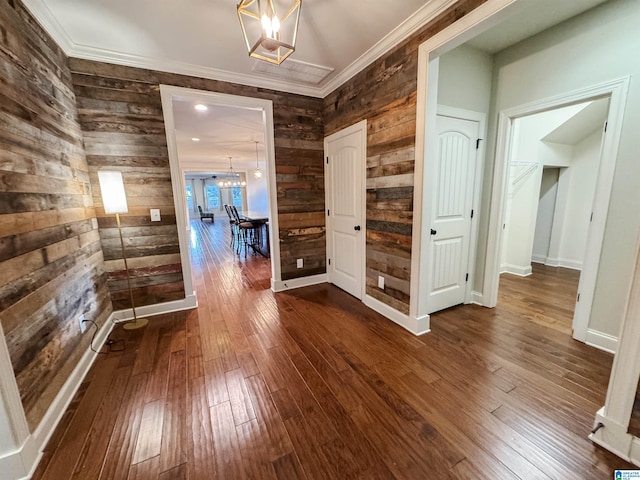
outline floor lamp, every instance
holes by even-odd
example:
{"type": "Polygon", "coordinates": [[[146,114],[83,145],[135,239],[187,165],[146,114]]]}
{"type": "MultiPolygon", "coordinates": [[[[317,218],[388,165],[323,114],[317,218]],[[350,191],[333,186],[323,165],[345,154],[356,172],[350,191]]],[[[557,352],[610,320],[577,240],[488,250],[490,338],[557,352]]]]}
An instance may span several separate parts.
{"type": "Polygon", "coordinates": [[[128,206],[121,172],[117,171],[98,171],[98,176],[104,208],[106,214],[115,214],[118,228],[127,281],[133,315],[133,320],[125,322],[123,328],[127,330],[131,330],[143,327],[148,324],[148,319],[138,319],[136,313],[132,287],[123,238],[119,214],[128,212],[128,206]]]}

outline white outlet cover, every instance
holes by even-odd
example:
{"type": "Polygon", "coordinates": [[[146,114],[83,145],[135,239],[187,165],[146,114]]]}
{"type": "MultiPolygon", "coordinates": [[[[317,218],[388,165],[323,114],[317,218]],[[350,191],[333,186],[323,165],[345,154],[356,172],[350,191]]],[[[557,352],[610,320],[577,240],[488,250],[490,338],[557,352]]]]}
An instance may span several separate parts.
{"type": "Polygon", "coordinates": [[[297,268],[303,268],[303,260],[304,259],[301,258],[297,259],[297,268]]]}
{"type": "Polygon", "coordinates": [[[378,279],[378,288],[383,289],[384,289],[385,280],[383,276],[379,276],[378,279]]]}
{"type": "Polygon", "coordinates": [[[160,210],[161,209],[150,209],[151,222],[152,221],[161,221],[160,210]]]}

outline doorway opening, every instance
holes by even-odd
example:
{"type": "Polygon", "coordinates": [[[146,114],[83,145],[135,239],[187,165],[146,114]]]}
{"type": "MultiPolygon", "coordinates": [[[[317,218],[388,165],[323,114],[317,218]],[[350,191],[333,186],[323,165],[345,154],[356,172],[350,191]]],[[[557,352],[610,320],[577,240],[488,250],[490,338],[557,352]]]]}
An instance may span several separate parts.
{"type": "Polygon", "coordinates": [[[546,111],[520,117],[514,120],[508,154],[500,260],[499,304],[503,296],[502,286],[506,285],[512,304],[520,299],[521,314],[530,320],[571,335],[574,321],[575,303],[578,299],[580,279],[584,264],[591,261],[585,254],[591,229],[591,223],[605,132],[605,125],[609,112],[609,97],[555,108],[546,111]],[[527,300],[534,291],[538,291],[536,305],[531,305],[527,300]]]}
{"type": "MultiPolygon", "coordinates": [[[[209,245],[213,238],[228,249],[232,249],[229,222],[224,205],[235,205],[241,216],[264,220],[262,239],[277,238],[278,225],[275,184],[275,166],[273,112],[272,101],[162,85],[161,94],[167,136],[175,210],[186,295],[196,295],[190,255],[195,251],[193,244],[207,234],[209,245]],[[200,217],[200,209],[212,216],[208,221],[200,217]],[[212,230],[209,235],[203,228],[212,230]]],[[[260,253],[244,247],[244,253],[270,259],[271,285],[280,280],[280,258],[279,243],[266,240],[260,253]]]]}

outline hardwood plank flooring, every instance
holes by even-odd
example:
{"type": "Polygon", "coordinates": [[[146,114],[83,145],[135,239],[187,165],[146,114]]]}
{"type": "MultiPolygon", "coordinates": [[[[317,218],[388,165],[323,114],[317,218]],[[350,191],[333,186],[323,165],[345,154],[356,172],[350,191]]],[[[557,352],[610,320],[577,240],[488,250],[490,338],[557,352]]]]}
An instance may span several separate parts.
{"type": "Polygon", "coordinates": [[[237,255],[229,248],[229,226],[221,218],[215,224],[192,221],[191,252],[199,306],[196,310],[156,316],[145,329],[129,332],[116,328],[111,337],[124,340],[126,350],[99,356],[47,448],[33,479],[341,479],[345,478],[388,479],[472,478],[491,479],[612,478],[614,468],[634,468],[586,439],[596,411],[604,402],[612,356],[570,339],[575,274],[542,268],[529,278],[502,278],[498,308],[460,306],[432,315],[432,333],[416,338],[336,287],[326,284],[275,294],[270,291],[270,261],[255,255],[237,255]]]}

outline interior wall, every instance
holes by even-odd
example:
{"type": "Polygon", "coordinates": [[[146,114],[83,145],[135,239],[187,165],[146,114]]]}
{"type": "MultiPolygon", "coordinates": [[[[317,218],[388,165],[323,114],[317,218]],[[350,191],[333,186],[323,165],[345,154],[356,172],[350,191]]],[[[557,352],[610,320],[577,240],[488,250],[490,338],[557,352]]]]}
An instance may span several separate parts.
{"type": "Polygon", "coordinates": [[[533,247],[532,261],[539,263],[546,263],[549,256],[549,251],[556,207],[556,200],[558,189],[558,185],[560,170],[559,168],[545,168],[543,169],[535,227],[533,247]]]}
{"type": "Polygon", "coordinates": [[[489,114],[493,69],[493,56],[485,52],[464,44],[439,57],[438,104],[489,114]]]}
{"type": "Polygon", "coordinates": [[[13,369],[30,429],[33,432],[83,354],[88,349],[92,328],[81,334],[78,319],[83,312],[100,327],[109,316],[112,310],[92,195],[91,183],[67,60],[55,43],[40,29],[20,2],[0,2],[0,194],[0,317],[12,364],[0,367],[13,369]]]}
{"type": "MultiPolygon", "coordinates": [[[[131,186],[132,195],[140,197],[141,213],[135,214],[137,227],[144,227],[145,235],[138,235],[141,258],[157,258],[152,276],[159,280],[153,285],[155,301],[178,295],[179,284],[173,256],[177,251],[177,236],[159,88],[162,84],[272,100],[274,109],[276,177],[282,280],[325,273],[325,240],[322,100],[303,96],[211,80],[70,58],[74,87],[78,100],[89,161],[92,168],[113,164],[128,172],[137,172],[138,186],[131,186]],[[159,206],[168,213],[164,225],[144,225],[143,213],[159,206]],[[296,258],[304,258],[304,269],[296,268],[296,258]],[[166,268],[172,272],[163,277],[166,268]]],[[[108,230],[110,226],[100,214],[101,228],[108,230]]],[[[129,233],[135,237],[135,230],[129,233]]]]}
{"type": "MultiPolygon", "coordinates": [[[[633,0],[613,0],[547,31],[522,42],[496,55],[495,60],[494,93],[489,129],[488,159],[485,172],[485,187],[483,191],[483,215],[480,219],[480,250],[478,257],[476,284],[481,285],[485,262],[489,203],[494,162],[497,113],[502,110],[629,75],[637,77],[640,73],[640,63],[628,60],[636,57],[640,47],[640,38],[637,34],[637,26],[640,21],[640,4],[633,0]]],[[[640,176],[640,163],[636,161],[636,133],[640,128],[640,84],[631,81],[628,95],[612,193],[589,328],[617,337],[624,311],[633,271],[636,238],[640,229],[640,219],[634,210],[640,202],[640,191],[637,187],[637,180],[640,176]]]]}
{"type": "Polygon", "coordinates": [[[367,123],[366,236],[366,294],[405,314],[409,314],[411,248],[415,149],[418,46],[427,39],[481,4],[484,0],[463,0],[349,80],[324,99],[324,136],[329,135],[365,119],[367,123]],[[377,287],[378,274],[386,277],[385,290],[377,287]]]}

